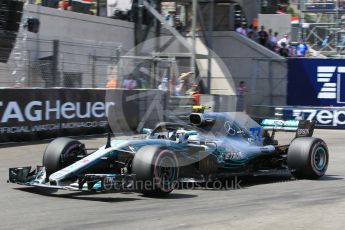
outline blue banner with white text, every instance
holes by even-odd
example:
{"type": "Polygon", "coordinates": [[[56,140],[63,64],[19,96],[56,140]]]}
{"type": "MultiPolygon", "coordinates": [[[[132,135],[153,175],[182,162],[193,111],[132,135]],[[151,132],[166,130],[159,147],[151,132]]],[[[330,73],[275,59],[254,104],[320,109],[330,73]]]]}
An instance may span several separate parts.
{"type": "Polygon", "coordinates": [[[287,105],[296,106],[345,106],[345,59],[288,59],[288,86],[287,105]]]}
{"type": "Polygon", "coordinates": [[[345,108],[329,107],[276,107],[276,114],[281,114],[281,118],[285,120],[295,119],[300,120],[316,120],[316,128],[337,129],[345,129],[345,108]]]}

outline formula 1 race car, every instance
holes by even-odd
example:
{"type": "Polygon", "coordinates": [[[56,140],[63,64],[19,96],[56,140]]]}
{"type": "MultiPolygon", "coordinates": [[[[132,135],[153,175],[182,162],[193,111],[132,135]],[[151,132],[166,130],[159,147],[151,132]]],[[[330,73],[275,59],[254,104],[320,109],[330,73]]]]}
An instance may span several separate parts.
{"type": "Polygon", "coordinates": [[[203,113],[192,113],[189,117],[190,124],[183,124],[167,122],[159,123],[153,130],[143,129],[147,135],[146,139],[120,140],[112,140],[108,134],[107,144],[92,152],[77,140],[63,137],[55,139],[47,146],[43,158],[43,165],[31,171],[31,167],[9,168],[9,182],[50,189],[83,190],[101,191],[112,190],[122,191],[132,189],[147,195],[165,195],[170,193],[178,182],[212,181],[245,175],[259,175],[284,171],[289,172],[296,178],[311,179],[316,179],[323,176],[327,170],[329,155],[326,143],[321,139],[311,137],[314,129],[314,121],[288,121],[264,119],[260,125],[243,113],[207,112],[203,113]],[[277,131],[292,131],[296,133],[294,138],[289,145],[279,145],[274,136],[277,131]]]}

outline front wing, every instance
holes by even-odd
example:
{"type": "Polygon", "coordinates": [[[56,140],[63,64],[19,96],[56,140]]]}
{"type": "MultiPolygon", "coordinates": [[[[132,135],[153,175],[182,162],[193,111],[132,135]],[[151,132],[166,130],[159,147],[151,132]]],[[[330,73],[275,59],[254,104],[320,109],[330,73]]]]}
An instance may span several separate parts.
{"type": "Polygon", "coordinates": [[[9,176],[8,183],[14,183],[22,185],[37,187],[44,189],[60,189],[64,190],[85,191],[105,191],[109,190],[116,191],[126,191],[134,189],[135,181],[135,174],[87,174],[80,176],[76,182],[69,182],[67,181],[58,185],[51,184],[47,179],[45,167],[39,166],[32,170],[33,167],[27,166],[25,167],[18,167],[9,169],[9,176]]]}

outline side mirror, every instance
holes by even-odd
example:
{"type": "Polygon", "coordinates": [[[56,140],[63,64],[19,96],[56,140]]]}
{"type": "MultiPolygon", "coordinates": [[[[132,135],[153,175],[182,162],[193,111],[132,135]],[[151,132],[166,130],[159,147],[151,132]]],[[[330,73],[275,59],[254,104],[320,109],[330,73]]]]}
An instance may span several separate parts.
{"type": "Polygon", "coordinates": [[[144,128],[142,130],[143,135],[144,134],[151,134],[153,130],[152,129],[144,128]]]}

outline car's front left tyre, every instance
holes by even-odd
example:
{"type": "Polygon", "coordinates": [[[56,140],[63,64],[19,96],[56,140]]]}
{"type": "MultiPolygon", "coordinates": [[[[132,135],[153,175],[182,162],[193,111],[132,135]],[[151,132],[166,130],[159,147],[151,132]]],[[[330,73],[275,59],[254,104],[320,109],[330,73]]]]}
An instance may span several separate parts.
{"type": "Polygon", "coordinates": [[[179,169],[176,154],[172,151],[163,147],[159,146],[144,146],[138,150],[134,157],[132,167],[133,173],[136,177],[136,182],[138,190],[145,195],[150,196],[165,196],[171,193],[176,185],[177,180],[179,175],[179,169]]]}
{"type": "Polygon", "coordinates": [[[85,150],[82,146],[81,142],[74,139],[64,137],[60,137],[55,139],[49,143],[44,153],[42,163],[46,170],[47,178],[52,174],[72,164],[78,160],[78,155],[85,154],[85,150]]]}

